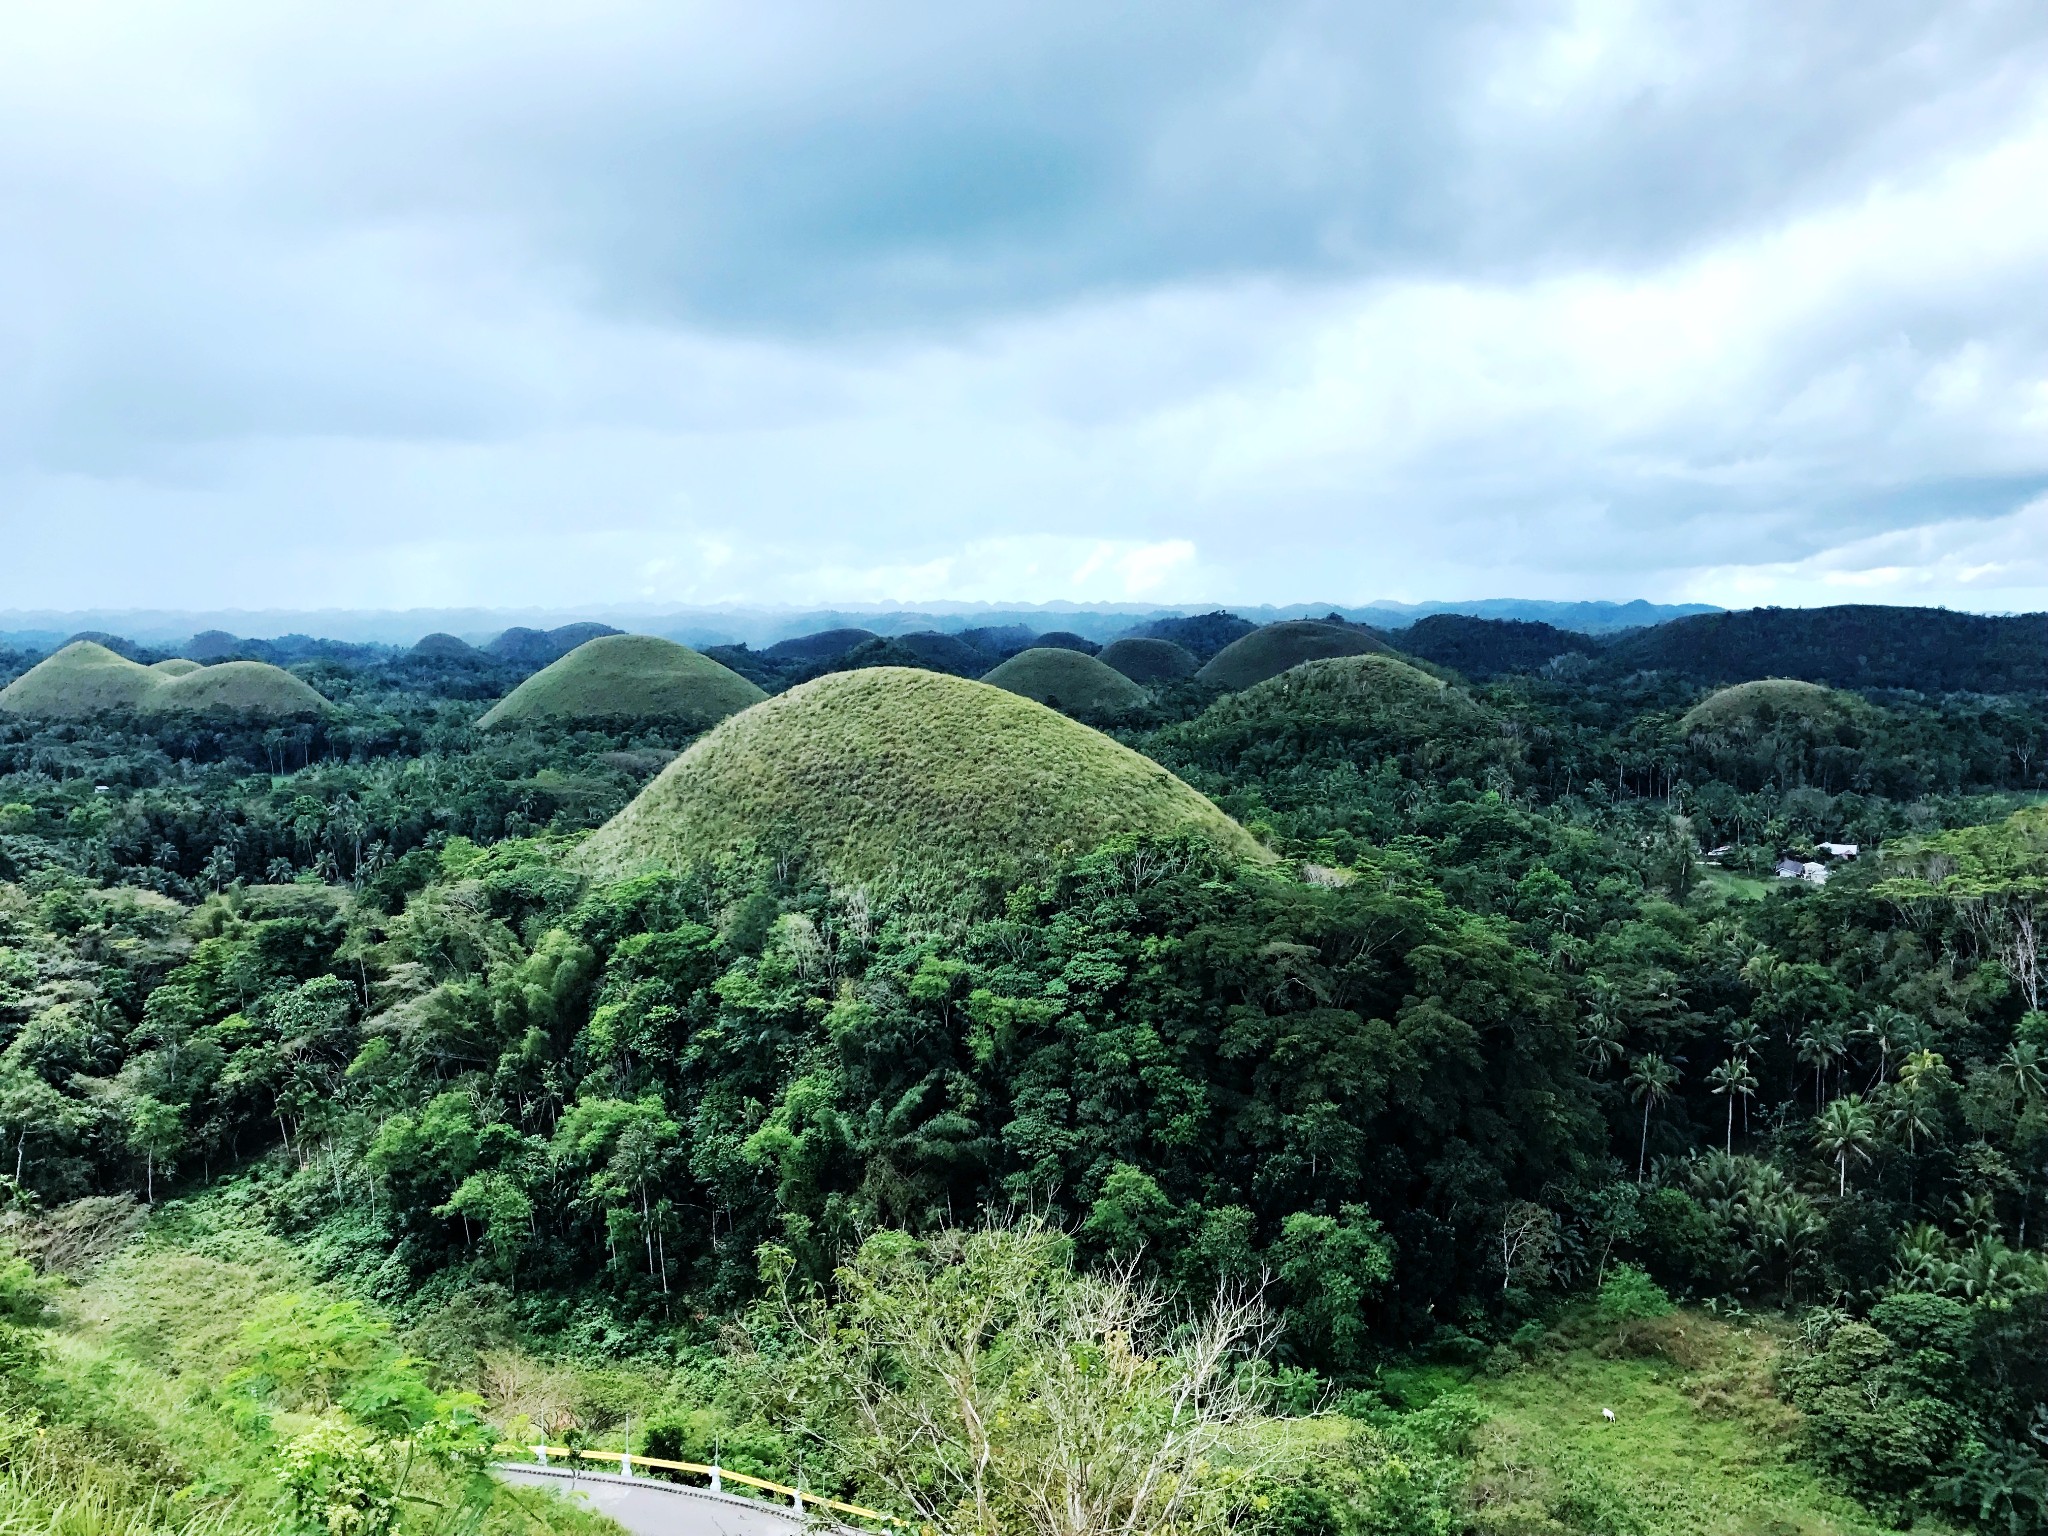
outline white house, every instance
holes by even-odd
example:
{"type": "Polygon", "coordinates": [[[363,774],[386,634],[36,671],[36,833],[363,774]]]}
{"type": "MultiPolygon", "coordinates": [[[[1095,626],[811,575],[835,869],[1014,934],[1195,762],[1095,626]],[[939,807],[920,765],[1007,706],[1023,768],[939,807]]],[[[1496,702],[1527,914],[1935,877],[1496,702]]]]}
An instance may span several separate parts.
{"type": "Polygon", "coordinates": [[[1775,867],[1776,876],[1780,879],[1802,879],[1817,885],[1825,885],[1829,877],[1829,871],[1823,863],[1809,861],[1803,862],[1789,857],[1780,860],[1775,867]]]}

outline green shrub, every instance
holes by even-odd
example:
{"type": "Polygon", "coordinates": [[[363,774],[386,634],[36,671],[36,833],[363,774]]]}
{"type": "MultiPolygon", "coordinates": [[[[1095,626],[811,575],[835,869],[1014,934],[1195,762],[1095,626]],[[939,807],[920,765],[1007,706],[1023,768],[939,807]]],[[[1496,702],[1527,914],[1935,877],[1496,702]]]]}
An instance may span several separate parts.
{"type": "Polygon", "coordinates": [[[1674,1308],[1668,1294],[1641,1269],[1625,1264],[1615,1266],[1601,1284],[1597,1305],[1597,1316],[1604,1322],[1621,1325],[1668,1316],[1674,1308]]]}

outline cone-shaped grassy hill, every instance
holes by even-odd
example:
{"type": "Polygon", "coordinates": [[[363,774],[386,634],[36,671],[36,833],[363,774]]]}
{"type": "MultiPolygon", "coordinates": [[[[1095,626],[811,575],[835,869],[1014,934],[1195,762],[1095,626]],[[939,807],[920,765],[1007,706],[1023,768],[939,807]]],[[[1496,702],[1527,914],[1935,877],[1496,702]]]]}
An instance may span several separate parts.
{"type": "Polygon", "coordinates": [[[177,677],[199,670],[202,663],[183,657],[172,657],[150,664],[149,670],[165,677],[177,677]]]}
{"type": "Polygon", "coordinates": [[[579,851],[577,861],[589,874],[612,879],[649,866],[682,869],[702,860],[797,857],[810,869],[841,881],[958,876],[978,870],[1013,877],[1122,833],[1199,836],[1230,854],[1264,859],[1260,845],[1215,805],[1156,763],[1035,702],[990,685],[923,670],[878,668],[828,675],[764,702],[728,720],[693,745],[579,851]]]}
{"type": "Polygon", "coordinates": [[[1140,685],[1150,686],[1191,677],[1197,672],[1199,664],[1191,652],[1169,640],[1147,637],[1128,637],[1111,642],[1098,654],[1097,659],[1140,685]]]}
{"type": "Polygon", "coordinates": [[[423,637],[412,647],[411,654],[418,657],[433,659],[474,659],[484,654],[458,637],[442,632],[436,632],[423,637]]]}
{"type": "Polygon", "coordinates": [[[1217,702],[1198,717],[1160,732],[1154,746],[1170,761],[1223,770],[1252,758],[1267,767],[1326,755],[1395,754],[1426,748],[1433,762],[1461,761],[1491,751],[1496,717],[1457,689],[1388,652],[1311,661],[1217,702]]]}
{"type": "Polygon", "coordinates": [[[1246,689],[1308,661],[1386,651],[1386,646],[1369,631],[1318,621],[1278,621],[1233,641],[1201,668],[1197,675],[1200,680],[1230,689],[1246,689]]]}
{"type": "Polygon", "coordinates": [[[255,719],[300,719],[335,713],[335,706],[303,680],[275,665],[253,661],[229,661],[160,679],[157,687],[141,703],[142,710],[153,715],[216,714],[255,719]]]}
{"type": "Polygon", "coordinates": [[[484,729],[535,723],[628,718],[665,720],[705,728],[766,697],[762,690],[728,668],[677,642],[645,635],[611,635],[589,640],[520,684],[477,722],[484,729]]]}
{"type": "Polygon", "coordinates": [[[1714,691],[1681,718],[1678,728],[1689,734],[1696,731],[1764,729],[1779,723],[1808,724],[1832,727],[1852,720],[1862,701],[1823,686],[1801,680],[1774,678],[1737,684],[1714,691]]]}
{"type": "Polygon", "coordinates": [[[48,657],[0,691],[0,709],[13,714],[53,719],[79,719],[102,713],[135,710],[165,681],[162,675],[91,640],[75,640],[48,657]]]}
{"type": "Polygon", "coordinates": [[[1136,683],[1094,657],[1075,650],[1037,647],[1019,653],[985,674],[982,681],[1077,717],[1102,717],[1121,713],[1147,703],[1148,694],[1136,683]]]}

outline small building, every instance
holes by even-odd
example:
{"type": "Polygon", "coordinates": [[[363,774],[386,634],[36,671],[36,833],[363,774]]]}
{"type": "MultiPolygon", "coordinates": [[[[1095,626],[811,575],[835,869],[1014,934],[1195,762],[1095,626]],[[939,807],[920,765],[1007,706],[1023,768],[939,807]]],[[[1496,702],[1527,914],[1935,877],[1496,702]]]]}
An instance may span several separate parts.
{"type": "Polygon", "coordinates": [[[1860,845],[1855,843],[1844,843],[1824,842],[1816,845],[1819,850],[1824,852],[1834,859],[1848,861],[1857,859],[1860,852],[1860,845]]]}
{"type": "Polygon", "coordinates": [[[1826,885],[1830,873],[1825,864],[1813,861],[1802,861],[1788,857],[1780,859],[1774,869],[1778,879],[1801,879],[1816,885],[1826,885]]]}

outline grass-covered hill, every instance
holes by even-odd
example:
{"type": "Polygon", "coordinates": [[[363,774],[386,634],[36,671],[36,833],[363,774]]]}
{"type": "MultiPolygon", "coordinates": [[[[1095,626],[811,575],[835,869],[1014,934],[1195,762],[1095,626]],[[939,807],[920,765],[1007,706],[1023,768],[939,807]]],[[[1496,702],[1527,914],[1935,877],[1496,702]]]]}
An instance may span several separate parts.
{"type": "Polygon", "coordinates": [[[647,865],[679,869],[729,856],[744,860],[794,857],[841,882],[1027,870],[1122,833],[1197,836],[1247,859],[1263,857],[1257,843],[1213,804],[1156,763],[1037,703],[997,687],[927,671],[885,668],[831,674],[735,715],[695,744],[579,852],[578,863],[599,877],[621,877],[647,865]]]}
{"type": "Polygon", "coordinates": [[[0,710],[15,715],[49,719],[83,719],[94,715],[139,710],[165,681],[164,676],[91,640],[75,640],[33,667],[0,692],[0,710]]]}
{"type": "Polygon", "coordinates": [[[1310,620],[1295,620],[1269,624],[1230,643],[1208,661],[1197,674],[1199,680],[1229,689],[1247,689],[1307,661],[1382,651],[1388,649],[1374,632],[1360,627],[1310,620]]]}
{"type": "Polygon", "coordinates": [[[334,713],[334,706],[308,684],[280,667],[245,660],[204,666],[181,658],[146,667],[122,657],[93,642],[80,640],[46,659],[0,692],[0,711],[45,719],[81,719],[105,713],[133,712],[161,716],[230,714],[250,719],[300,719],[334,713]]]}
{"type": "Polygon", "coordinates": [[[1094,655],[1102,648],[1096,643],[1072,631],[1052,631],[1036,636],[1032,643],[1034,648],[1062,649],[1094,655]]]}
{"type": "Polygon", "coordinates": [[[1149,637],[1127,637],[1112,642],[1098,653],[1097,659],[1138,684],[1149,686],[1180,680],[1194,675],[1199,665],[1194,655],[1184,647],[1169,640],[1149,637]]]}
{"type": "Polygon", "coordinates": [[[705,728],[766,697],[760,688],[717,662],[673,641],[645,635],[608,635],[589,640],[520,684],[477,722],[482,729],[538,723],[586,720],[657,719],[705,728]]]}
{"type": "Polygon", "coordinates": [[[1234,771],[1251,762],[1270,768],[1321,756],[1371,757],[1420,752],[1441,760],[1484,752],[1496,729],[1493,715],[1459,690],[1390,653],[1380,652],[1312,661],[1218,701],[1200,716],[1159,733],[1159,745],[1169,760],[1234,771]]]}
{"type": "Polygon", "coordinates": [[[146,649],[126,637],[103,631],[88,630],[72,634],[63,644],[67,647],[80,641],[91,642],[128,659],[142,661],[149,653],[146,649]]]}
{"type": "Polygon", "coordinates": [[[1148,695],[1138,684],[1095,657],[1072,649],[1035,647],[1015,655],[986,674],[983,681],[1077,717],[1107,717],[1145,705],[1148,695]]]}
{"type": "Polygon", "coordinates": [[[813,662],[835,659],[863,644],[879,638],[873,631],[857,628],[840,628],[786,639],[766,647],[761,654],[776,662],[813,662]]]}
{"type": "Polygon", "coordinates": [[[335,713],[335,706],[303,680],[274,665],[253,661],[230,661],[199,668],[161,681],[158,687],[142,701],[141,708],[148,713],[162,715],[230,715],[245,719],[302,719],[335,713]]]}
{"type": "Polygon", "coordinates": [[[438,632],[424,636],[412,648],[411,654],[418,657],[436,659],[472,659],[480,655],[477,649],[458,637],[447,633],[438,632]]]}
{"type": "Polygon", "coordinates": [[[1683,732],[1758,730],[1784,724],[1813,724],[1831,726],[1849,721],[1861,706],[1858,700],[1813,683],[1787,678],[1770,678],[1728,686],[1709,694],[1682,717],[1678,725],[1683,732]]]}

